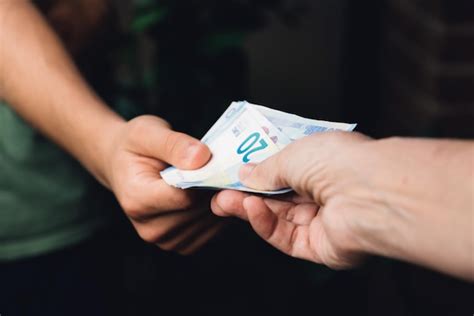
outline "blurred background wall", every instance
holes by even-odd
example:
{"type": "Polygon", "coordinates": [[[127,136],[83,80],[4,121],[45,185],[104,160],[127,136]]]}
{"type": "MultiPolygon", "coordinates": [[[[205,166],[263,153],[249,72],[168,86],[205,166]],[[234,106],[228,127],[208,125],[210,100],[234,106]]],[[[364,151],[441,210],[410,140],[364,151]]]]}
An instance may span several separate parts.
{"type": "Polygon", "coordinates": [[[383,61],[382,67],[383,73],[384,103],[383,117],[389,118],[379,128],[387,133],[395,130],[404,135],[411,135],[470,138],[474,137],[474,20],[474,1],[468,0],[447,1],[443,0],[388,0],[386,11],[386,30],[382,45],[383,61]]]}
{"type": "Polygon", "coordinates": [[[255,34],[246,43],[250,66],[250,96],[253,102],[258,102],[301,114],[324,119],[343,119],[359,123],[358,130],[377,136],[403,135],[407,136],[474,137],[474,107],[474,1],[468,0],[449,1],[439,0],[395,0],[352,2],[345,0],[327,1],[286,0],[290,4],[304,8],[297,24],[287,25],[277,17],[272,17],[271,22],[265,29],[255,34]]]}
{"type": "Polygon", "coordinates": [[[278,107],[287,111],[298,112],[302,115],[328,119],[340,117],[341,107],[341,96],[343,87],[342,70],[343,41],[347,19],[347,0],[320,1],[288,0],[289,5],[301,7],[302,12],[296,23],[288,25],[277,17],[272,16],[269,25],[263,30],[251,36],[245,45],[249,57],[250,71],[249,85],[252,101],[278,107]]]}
{"type": "Polygon", "coordinates": [[[264,104],[305,116],[331,120],[343,120],[359,123],[358,130],[376,136],[380,133],[375,123],[379,115],[381,96],[380,70],[382,42],[384,29],[385,1],[375,1],[353,2],[345,0],[321,0],[317,1],[287,0],[288,5],[298,6],[302,9],[296,23],[288,24],[279,17],[271,16],[270,22],[263,30],[252,35],[246,43],[246,50],[249,60],[249,94],[252,101],[264,104]]]}
{"type": "MultiPolygon", "coordinates": [[[[358,130],[375,137],[383,137],[396,135],[409,136],[474,138],[474,0],[399,0],[369,1],[323,0],[315,1],[287,0],[293,4],[301,4],[306,7],[299,23],[290,27],[275,17],[267,28],[249,38],[246,47],[250,63],[250,95],[252,101],[310,117],[359,123],[358,130]]],[[[472,285],[420,268],[398,262],[378,260],[363,268],[368,275],[367,311],[372,315],[460,315],[474,308],[472,300],[472,285]]]]}

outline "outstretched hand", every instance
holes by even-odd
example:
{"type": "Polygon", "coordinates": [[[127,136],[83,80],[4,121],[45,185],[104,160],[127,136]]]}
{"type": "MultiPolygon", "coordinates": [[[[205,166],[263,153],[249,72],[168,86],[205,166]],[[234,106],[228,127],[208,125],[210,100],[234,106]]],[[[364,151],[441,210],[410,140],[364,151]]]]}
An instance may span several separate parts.
{"type": "Polygon", "coordinates": [[[278,199],[261,197],[234,191],[223,191],[215,195],[211,204],[213,212],[220,216],[236,216],[248,221],[261,237],[280,250],[292,256],[324,264],[333,268],[346,268],[359,264],[367,254],[376,254],[416,263],[460,277],[474,280],[472,225],[473,208],[472,203],[473,190],[472,173],[473,142],[464,141],[393,138],[374,140],[360,134],[335,132],[318,134],[296,141],[277,154],[257,165],[246,164],[241,170],[240,179],[246,186],[260,190],[273,190],[292,187],[297,194],[278,199]]]}
{"type": "MultiPolygon", "coordinates": [[[[363,259],[364,254],[358,251],[359,247],[354,237],[350,223],[351,218],[354,214],[353,205],[337,196],[326,196],[326,192],[314,190],[316,183],[329,185],[339,174],[338,170],[326,170],[328,166],[323,165],[324,161],[317,163],[311,163],[307,157],[319,150],[315,146],[316,138],[311,137],[289,146],[279,154],[258,165],[248,164],[241,169],[240,176],[243,183],[250,187],[265,190],[275,190],[287,187],[293,187],[298,194],[292,194],[279,199],[260,197],[241,192],[227,190],[215,195],[211,204],[213,212],[220,216],[236,216],[249,221],[255,231],[264,239],[278,249],[289,255],[327,265],[334,268],[346,268],[357,264],[363,259]]],[[[359,134],[341,134],[342,138],[349,137],[351,142],[362,143],[369,139],[359,134]]],[[[317,153],[321,158],[330,156],[338,151],[335,144],[332,152],[328,147],[325,154],[317,153]]],[[[331,137],[336,140],[338,136],[331,137]]]]}

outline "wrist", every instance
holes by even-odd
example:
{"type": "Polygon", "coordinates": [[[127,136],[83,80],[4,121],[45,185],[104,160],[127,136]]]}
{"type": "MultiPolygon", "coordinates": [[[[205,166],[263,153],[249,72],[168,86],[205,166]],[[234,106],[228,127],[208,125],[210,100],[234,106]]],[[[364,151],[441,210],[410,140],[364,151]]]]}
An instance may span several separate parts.
{"type": "MultiPolygon", "coordinates": [[[[349,216],[350,231],[353,238],[353,248],[356,252],[360,252],[389,257],[400,257],[407,245],[406,240],[408,236],[406,232],[410,232],[415,220],[416,210],[421,207],[421,202],[412,191],[419,183],[412,181],[407,181],[407,174],[398,169],[401,158],[396,155],[403,152],[404,140],[396,138],[373,140],[357,146],[351,152],[352,162],[357,168],[348,167],[348,172],[354,172],[352,180],[345,180],[343,174],[337,186],[328,184],[324,185],[327,189],[325,193],[326,197],[330,196],[339,195],[347,200],[347,205],[353,210],[349,216]]],[[[325,184],[321,180],[319,184],[325,184]]]]}
{"type": "Polygon", "coordinates": [[[113,152],[116,147],[126,125],[126,121],[114,112],[103,106],[104,112],[102,115],[98,115],[95,120],[95,124],[90,124],[90,130],[84,135],[88,135],[83,144],[84,152],[82,153],[78,153],[76,156],[96,179],[107,188],[111,189],[111,178],[110,161],[114,155],[113,152]]]}
{"type": "Polygon", "coordinates": [[[469,261],[469,250],[473,248],[468,219],[473,210],[469,203],[471,178],[468,171],[472,169],[472,143],[458,141],[391,138],[374,142],[375,147],[371,148],[370,168],[377,170],[365,178],[365,190],[361,190],[366,198],[362,198],[367,204],[362,206],[357,214],[356,236],[361,251],[411,262],[464,277],[469,274],[469,261]]]}

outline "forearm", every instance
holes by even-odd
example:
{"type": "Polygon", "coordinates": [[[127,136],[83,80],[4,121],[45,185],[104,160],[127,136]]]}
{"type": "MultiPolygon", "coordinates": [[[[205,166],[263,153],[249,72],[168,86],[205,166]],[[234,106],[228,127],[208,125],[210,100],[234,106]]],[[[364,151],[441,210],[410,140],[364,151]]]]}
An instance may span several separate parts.
{"type": "Polygon", "coordinates": [[[29,1],[7,1],[0,2],[0,96],[7,101],[22,117],[72,154],[102,182],[107,184],[102,171],[105,162],[103,157],[112,134],[123,124],[123,120],[106,106],[94,93],[82,78],[57,37],[34,7],[29,1]]]}
{"type": "Polygon", "coordinates": [[[468,279],[474,280],[474,269],[473,254],[474,250],[473,221],[474,208],[473,203],[473,172],[474,146],[473,142],[461,141],[406,139],[389,139],[378,141],[377,150],[383,162],[374,166],[377,172],[373,179],[377,199],[385,207],[383,224],[389,229],[374,230],[372,236],[369,232],[366,237],[376,241],[372,250],[379,254],[413,262],[468,279]]]}

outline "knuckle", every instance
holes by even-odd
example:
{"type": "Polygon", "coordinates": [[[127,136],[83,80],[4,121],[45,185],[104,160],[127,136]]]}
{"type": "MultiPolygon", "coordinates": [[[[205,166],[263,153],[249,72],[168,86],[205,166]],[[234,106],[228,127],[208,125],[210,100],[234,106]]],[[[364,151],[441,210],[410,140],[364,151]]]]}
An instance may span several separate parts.
{"type": "Polygon", "coordinates": [[[266,173],[264,172],[262,172],[265,167],[264,166],[265,162],[262,162],[262,163],[255,166],[251,171],[248,176],[248,179],[253,180],[257,180],[261,179],[262,175],[266,173]]]}
{"type": "MultiPolygon", "coordinates": [[[[337,130],[339,131],[332,131],[327,133],[323,133],[324,140],[326,141],[328,145],[345,145],[349,143],[359,142],[371,139],[369,137],[359,132],[351,132],[343,131],[337,130]]],[[[313,135],[316,137],[319,135],[313,135]]]]}
{"type": "Polygon", "coordinates": [[[169,132],[165,137],[164,144],[164,149],[167,153],[174,156],[179,148],[179,144],[183,142],[183,139],[184,135],[180,133],[173,132],[169,132]]]}
{"type": "Polygon", "coordinates": [[[145,123],[149,120],[145,117],[139,117],[141,118],[136,118],[131,120],[129,123],[129,132],[132,137],[136,136],[138,137],[147,133],[147,128],[148,124],[145,123]]]}
{"type": "Polygon", "coordinates": [[[159,239],[160,235],[159,235],[154,231],[146,227],[141,228],[137,229],[137,232],[141,239],[148,243],[156,243],[159,239]]]}
{"type": "Polygon", "coordinates": [[[170,129],[170,130],[172,129],[172,125],[167,121],[162,118],[157,116],[153,116],[153,117],[156,122],[157,123],[166,129],[170,129]]]}
{"type": "Polygon", "coordinates": [[[119,203],[121,207],[128,217],[132,219],[137,221],[141,221],[145,219],[147,217],[147,213],[149,210],[148,208],[144,206],[142,202],[141,202],[135,198],[130,196],[126,196],[119,199],[119,203]]]}
{"type": "Polygon", "coordinates": [[[286,217],[285,219],[290,222],[293,222],[295,220],[296,214],[296,210],[297,209],[293,208],[291,209],[287,212],[286,217]]]}
{"type": "Polygon", "coordinates": [[[142,239],[148,243],[157,244],[160,248],[165,249],[160,245],[164,245],[159,241],[170,232],[170,228],[163,225],[152,225],[149,223],[146,224],[140,225],[141,226],[137,228],[137,231],[141,239],[142,239]]]}
{"type": "Polygon", "coordinates": [[[279,187],[284,186],[284,180],[285,174],[288,168],[288,160],[286,156],[286,152],[282,152],[270,158],[267,162],[262,165],[257,166],[256,171],[257,172],[256,176],[260,179],[268,179],[268,181],[272,187],[279,187]],[[259,168],[257,167],[262,166],[259,168]]]}
{"type": "Polygon", "coordinates": [[[290,243],[289,241],[288,246],[287,253],[288,253],[293,257],[295,257],[295,246],[297,242],[298,238],[298,235],[300,231],[297,227],[294,227],[290,234],[290,243]]]}
{"type": "Polygon", "coordinates": [[[134,209],[124,210],[127,216],[131,219],[138,222],[142,222],[144,220],[145,216],[144,212],[141,211],[135,208],[134,209]]]}
{"type": "Polygon", "coordinates": [[[118,200],[122,209],[126,212],[129,217],[133,218],[137,218],[141,217],[142,214],[141,209],[141,205],[136,200],[131,198],[126,197],[118,200]]]}

